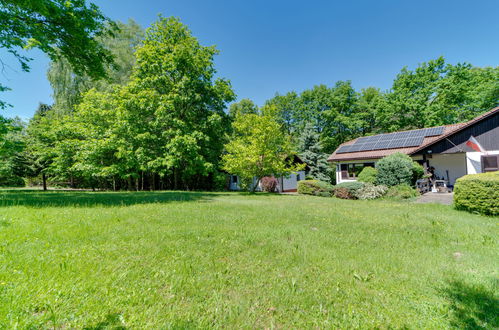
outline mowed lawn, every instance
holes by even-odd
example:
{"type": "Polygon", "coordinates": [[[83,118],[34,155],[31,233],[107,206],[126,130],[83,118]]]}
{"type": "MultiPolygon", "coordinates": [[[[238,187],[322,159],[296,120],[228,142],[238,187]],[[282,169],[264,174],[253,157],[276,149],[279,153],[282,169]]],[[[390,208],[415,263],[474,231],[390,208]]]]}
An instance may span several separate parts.
{"type": "Polygon", "coordinates": [[[450,206],[417,204],[391,201],[353,201],[304,196],[222,193],[149,192],[138,193],[0,191],[0,328],[157,328],[398,328],[499,327],[498,279],[499,271],[499,219],[455,211],[450,206]]]}

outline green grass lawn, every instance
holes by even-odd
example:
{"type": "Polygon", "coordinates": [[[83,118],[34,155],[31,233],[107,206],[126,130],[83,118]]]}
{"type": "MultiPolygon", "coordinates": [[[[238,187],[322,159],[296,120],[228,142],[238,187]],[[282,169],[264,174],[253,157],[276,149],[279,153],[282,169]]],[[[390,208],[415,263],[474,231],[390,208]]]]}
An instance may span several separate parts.
{"type": "Polygon", "coordinates": [[[0,191],[0,328],[147,328],[353,328],[396,328],[499,327],[498,311],[499,219],[455,211],[449,206],[387,201],[352,201],[329,198],[257,194],[160,192],[121,193],[0,191]]]}

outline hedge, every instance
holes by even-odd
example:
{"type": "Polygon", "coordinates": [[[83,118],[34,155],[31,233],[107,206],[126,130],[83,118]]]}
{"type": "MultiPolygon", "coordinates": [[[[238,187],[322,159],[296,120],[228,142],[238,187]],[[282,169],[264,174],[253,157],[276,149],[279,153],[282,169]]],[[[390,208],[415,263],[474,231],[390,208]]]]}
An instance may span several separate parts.
{"type": "Polygon", "coordinates": [[[303,180],[298,182],[297,191],[301,194],[314,195],[316,196],[329,197],[332,195],[333,187],[332,185],[326,182],[321,181],[317,180],[303,180]]]}
{"type": "Polygon", "coordinates": [[[456,209],[488,215],[499,215],[499,171],[495,172],[491,172],[478,174],[467,175],[458,179],[456,182],[454,190],[454,205],[456,209]]]}

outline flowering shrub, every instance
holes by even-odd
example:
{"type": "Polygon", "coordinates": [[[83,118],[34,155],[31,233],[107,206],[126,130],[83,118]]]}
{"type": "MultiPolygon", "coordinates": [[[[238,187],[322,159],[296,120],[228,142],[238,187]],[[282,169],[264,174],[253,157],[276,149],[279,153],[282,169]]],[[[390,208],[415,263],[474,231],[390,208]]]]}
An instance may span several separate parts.
{"type": "Polygon", "coordinates": [[[266,192],[275,192],[277,191],[278,181],[275,177],[271,177],[267,176],[262,178],[261,181],[262,190],[266,192]]]}
{"type": "Polygon", "coordinates": [[[341,198],[344,199],[354,199],[358,198],[355,195],[357,191],[358,190],[364,187],[365,183],[361,182],[345,182],[343,183],[337,184],[334,188],[334,193],[335,197],[341,198]]]}
{"type": "Polygon", "coordinates": [[[379,198],[386,194],[386,193],[388,189],[385,185],[380,185],[376,186],[372,184],[366,183],[363,187],[355,191],[355,197],[359,199],[374,199],[379,198]]]}

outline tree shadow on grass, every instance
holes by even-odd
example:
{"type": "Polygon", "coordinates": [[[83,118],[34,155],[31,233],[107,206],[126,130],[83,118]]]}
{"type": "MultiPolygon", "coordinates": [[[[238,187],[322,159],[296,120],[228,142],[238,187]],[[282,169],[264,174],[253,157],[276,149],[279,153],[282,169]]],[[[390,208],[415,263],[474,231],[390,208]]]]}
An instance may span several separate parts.
{"type": "Polygon", "coordinates": [[[66,207],[70,206],[77,207],[106,206],[126,206],[139,204],[160,203],[202,201],[206,202],[214,199],[215,197],[225,195],[221,193],[197,192],[164,191],[158,192],[93,192],[71,191],[29,191],[12,190],[8,191],[0,191],[0,207],[11,206],[50,207],[66,207]]]}
{"type": "Polygon", "coordinates": [[[497,296],[497,291],[490,290],[483,286],[479,285],[470,285],[460,281],[449,282],[449,286],[444,290],[444,294],[450,301],[453,314],[452,325],[459,328],[466,329],[486,329],[499,327],[499,300],[497,296]]]}

